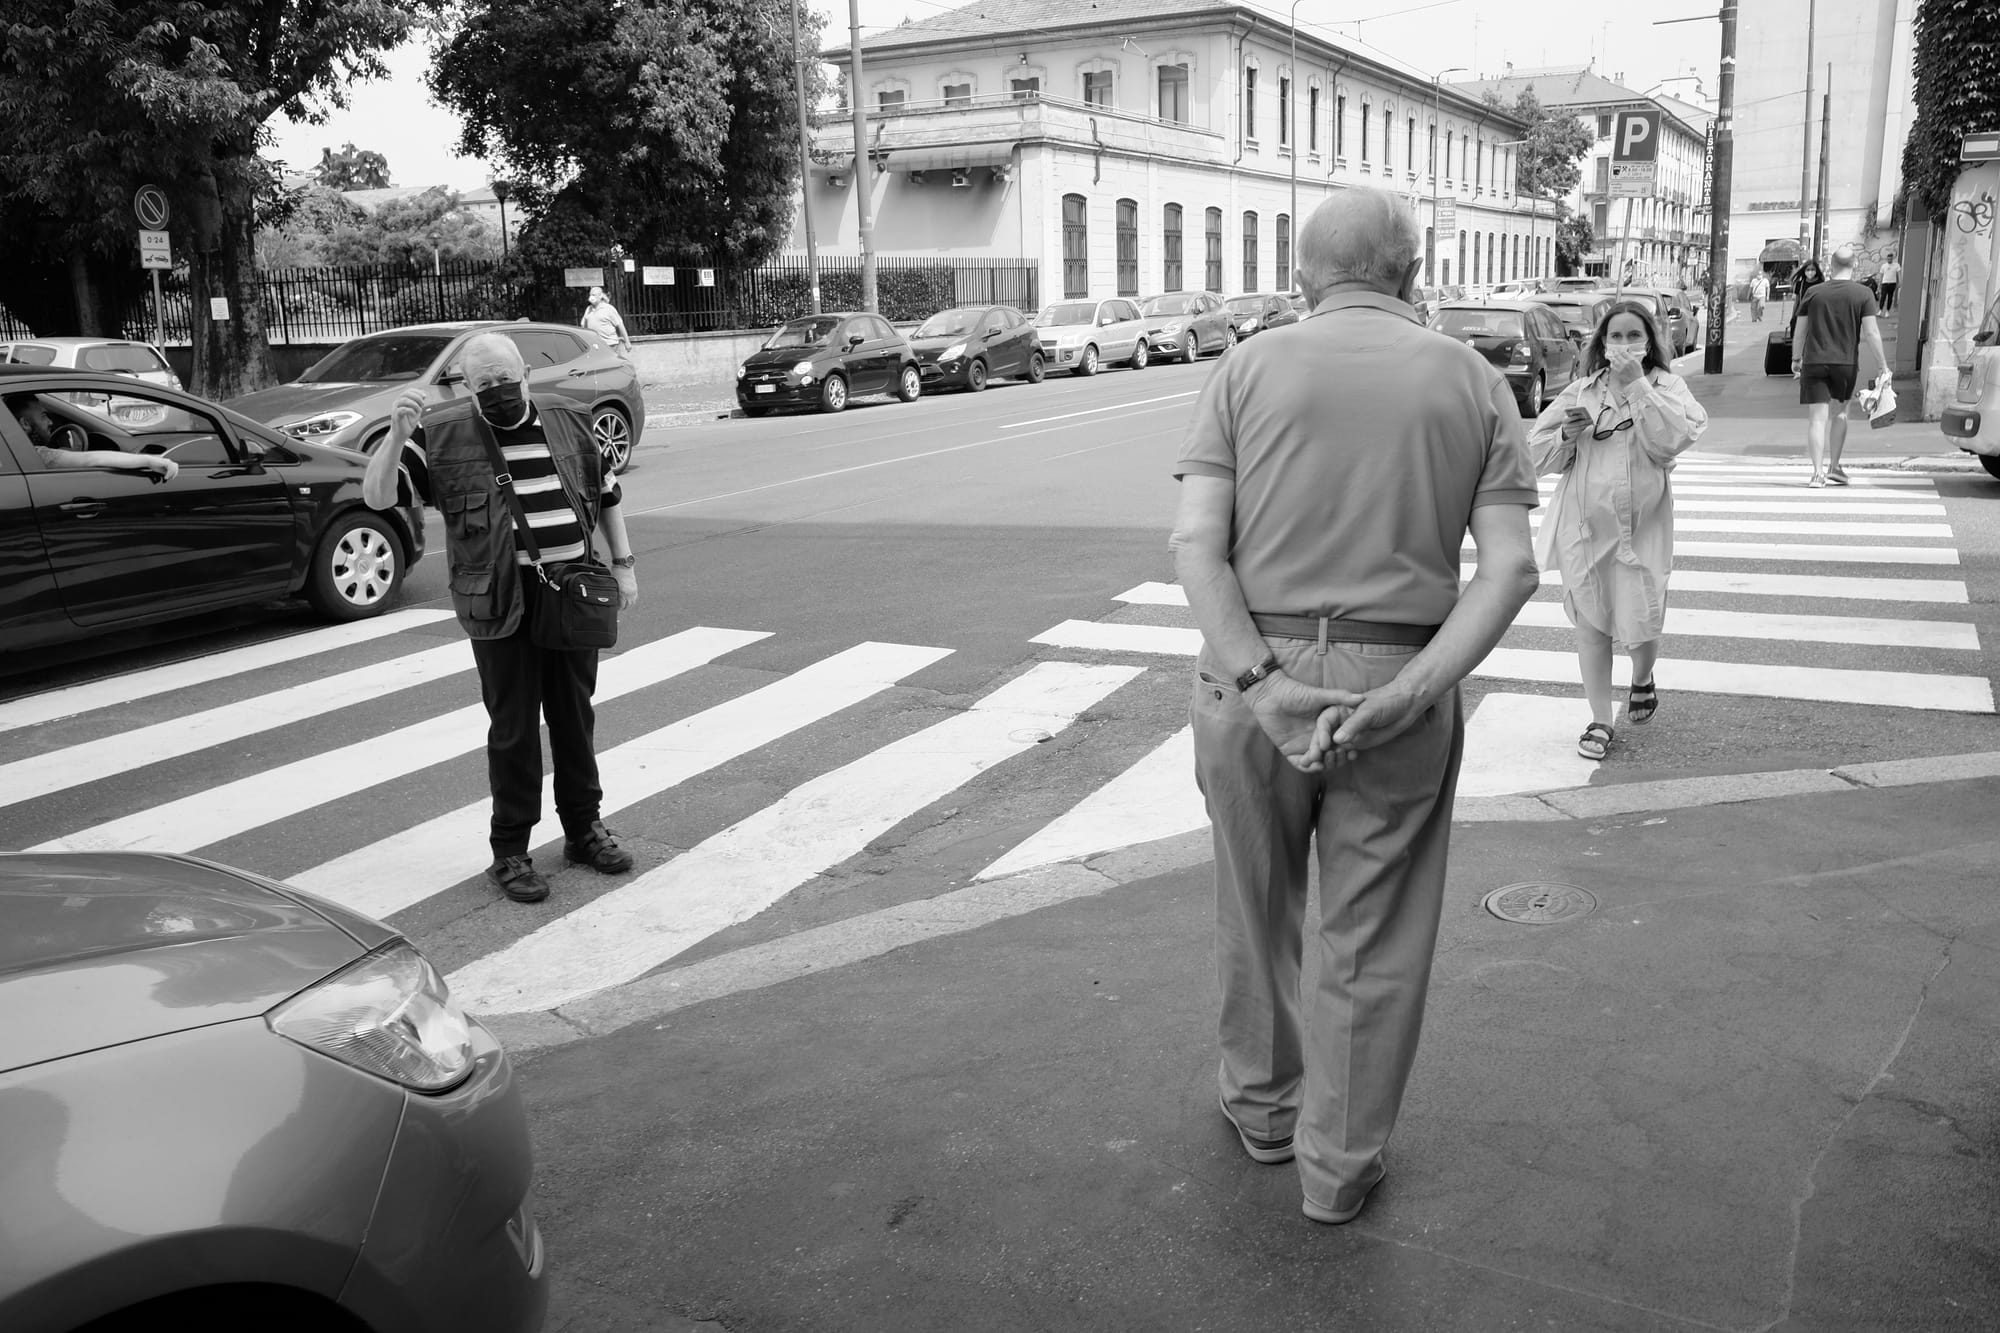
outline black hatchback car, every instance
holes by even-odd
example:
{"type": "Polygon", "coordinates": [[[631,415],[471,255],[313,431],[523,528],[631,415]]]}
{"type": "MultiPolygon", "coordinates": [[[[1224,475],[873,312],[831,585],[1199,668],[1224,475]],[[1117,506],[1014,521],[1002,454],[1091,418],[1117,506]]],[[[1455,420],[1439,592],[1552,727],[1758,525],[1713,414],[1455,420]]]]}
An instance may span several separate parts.
{"type": "Polygon", "coordinates": [[[1017,377],[1036,384],[1044,378],[1045,364],[1036,328],[1018,309],[1007,305],[956,307],[935,314],[910,335],[925,387],[961,387],[979,393],[993,377],[1017,377]]]}
{"type": "Polygon", "coordinates": [[[1434,316],[1430,327],[1472,346],[1506,374],[1524,417],[1538,417],[1550,396],[1566,387],[1578,376],[1582,352],[1551,308],[1532,298],[1525,299],[1446,303],[1434,316]]]}
{"type": "Polygon", "coordinates": [[[815,407],[824,412],[842,412],[854,396],[889,393],[908,403],[921,397],[923,381],[919,358],[909,342],[885,320],[874,314],[854,312],[802,317],[780,325],[762,347],[738,367],[737,398],[746,416],[762,416],[775,407],[815,407]]]}
{"type": "Polygon", "coordinates": [[[304,596],[329,619],[354,620],[381,614],[424,551],[422,514],[413,509],[370,511],[360,499],[366,456],[343,449],[303,443],[196,396],[114,375],[43,367],[0,367],[0,652],[34,648],[227,607],[304,596]],[[180,466],[172,482],[150,472],[94,467],[49,467],[41,452],[104,451],[165,455],[180,466]]]}

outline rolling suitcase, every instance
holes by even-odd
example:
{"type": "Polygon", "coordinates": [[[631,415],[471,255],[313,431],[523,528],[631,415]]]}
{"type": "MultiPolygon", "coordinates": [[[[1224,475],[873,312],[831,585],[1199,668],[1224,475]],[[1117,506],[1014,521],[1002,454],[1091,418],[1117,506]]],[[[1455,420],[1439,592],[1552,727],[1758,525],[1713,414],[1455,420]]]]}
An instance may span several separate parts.
{"type": "Polygon", "coordinates": [[[1768,335],[1764,359],[1764,371],[1766,375],[1789,375],[1791,371],[1792,345],[1790,330],[1778,330],[1768,335]]]}

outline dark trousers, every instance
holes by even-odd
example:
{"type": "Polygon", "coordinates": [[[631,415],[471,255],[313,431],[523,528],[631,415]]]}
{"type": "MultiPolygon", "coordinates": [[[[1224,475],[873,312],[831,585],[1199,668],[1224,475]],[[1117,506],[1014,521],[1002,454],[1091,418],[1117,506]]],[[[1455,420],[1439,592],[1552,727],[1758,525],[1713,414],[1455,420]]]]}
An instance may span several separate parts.
{"type": "Polygon", "coordinates": [[[541,816],[542,774],[540,719],[547,719],[554,770],[554,803],[566,837],[581,837],[599,816],[602,795],[594,746],[594,710],[591,700],[597,677],[598,651],[550,651],[531,644],[525,626],[507,638],[471,641],[490,722],[487,749],[490,788],[493,798],[490,838],[495,858],[527,854],[533,829],[541,816]]]}
{"type": "Polygon", "coordinates": [[[1895,309],[1895,301],[1898,285],[1895,281],[1881,284],[1881,292],[1882,296],[1880,308],[1884,314],[1895,309]]]}

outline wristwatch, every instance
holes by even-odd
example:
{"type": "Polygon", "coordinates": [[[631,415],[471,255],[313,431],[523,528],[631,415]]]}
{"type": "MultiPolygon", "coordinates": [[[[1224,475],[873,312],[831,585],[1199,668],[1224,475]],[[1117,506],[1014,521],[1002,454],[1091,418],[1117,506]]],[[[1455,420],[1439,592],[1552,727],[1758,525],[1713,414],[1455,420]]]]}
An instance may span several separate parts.
{"type": "Polygon", "coordinates": [[[614,557],[611,562],[614,567],[628,569],[636,567],[636,555],[628,555],[624,557],[614,557]]]}
{"type": "Polygon", "coordinates": [[[1238,677],[1234,682],[1239,693],[1246,692],[1257,683],[1278,671],[1279,663],[1275,655],[1269,654],[1263,660],[1238,677]]]}

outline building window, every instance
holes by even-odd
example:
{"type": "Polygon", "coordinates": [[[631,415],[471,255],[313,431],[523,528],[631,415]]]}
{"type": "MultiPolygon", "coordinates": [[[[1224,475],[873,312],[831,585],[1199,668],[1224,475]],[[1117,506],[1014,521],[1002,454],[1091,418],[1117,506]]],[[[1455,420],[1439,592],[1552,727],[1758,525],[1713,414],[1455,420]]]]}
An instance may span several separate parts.
{"type": "Polygon", "coordinates": [[[1062,199],[1063,231],[1064,293],[1066,298],[1086,298],[1089,294],[1087,203],[1082,195],[1068,194],[1062,199]]]}
{"type": "Polygon", "coordinates": [[[1476,192],[1483,190],[1483,184],[1485,157],[1485,146],[1482,138],[1477,141],[1474,158],[1473,171],[1473,182],[1476,192]]]}
{"type": "Polygon", "coordinates": [[[1292,285],[1291,222],[1289,215],[1279,214],[1276,218],[1276,230],[1274,286],[1288,288],[1292,285]]]}
{"type": "Polygon", "coordinates": [[[1441,273],[1440,284],[1446,286],[1451,285],[1452,262],[1448,259],[1441,260],[1441,273]]]}
{"type": "Polygon", "coordinates": [[[1138,205],[1133,199],[1119,199],[1115,207],[1117,260],[1117,294],[1121,296],[1137,296],[1139,287],[1138,243],[1138,205]]]}
{"type": "Polygon", "coordinates": [[[1369,162],[1371,154],[1370,106],[1364,101],[1361,106],[1360,113],[1361,132],[1360,159],[1363,163],[1369,162]]]}
{"type": "Polygon", "coordinates": [[[1183,210],[1179,204],[1169,203],[1163,209],[1163,243],[1164,257],[1163,290],[1170,292],[1182,291],[1183,284],[1183,210]]]}
{"type": "Polygon", "coordinates": [[[1246,211],[1243,215],[1243,257],[1242,290],[1246,293],[1258,291],[1258,238],[1257,231],[1258,217],[1254,211],[1246,211]]]}
{"type": "MultiPolygon", "coordinates": [[[[1476,286],[1479,282],[1479,271],[1480,249],[1476,232],[1473,237],[1470,255],[1470,267],[1466,270],[1468,277],[1468,284],[1476,286]]],[[[1461,259],[1464,259],[1464,244],[1462,236],[1461,241],[1461,259]]]]}
{"type": "Polygon", "coordinates": [[[907,100],[907,93],[903,90],[895,90],[878,92],[878,109],[886,114],[898,114],[904,107],[907,100]]]}
{"type": "Polygon", "coordinates": [[[1486,238],[1485,270],[1487,274],[1487,282],[1491,284],[1500,281],[1495,268],[1496,248],[1496,237],[1494,232],[1488,232],[1486,238]]]}
{"type": "Polygon", "coordinates": [[[1245,69],[1243,79],[1243,110],[1244,138],[1252,140],[1256,139],[1256,98],[1258,69],[1254,66],[1250,66],[1245,69]]]}
{"type": "Polygon", "coordinates": [[[1393,167],[1392,148],[1393,112],[1385,107],[1383,111],[1383,133],[1382,148],[1384,173],[1390,172],[1393,167]]]}
{"type": "Polygon", "coordinates": [[[1435,228],[1425,227],[1425,273],[1424,282],[1428,285],[1436,283],[1435,269],[1436,265],[1435,240],[1435,228]]]}
{"type": "Polygon", "coordinates": [[[1040,77],[1015,77],[1010,80],[1010,90],[1014,99],[1018,101],[1033,100],[1037,98],[1041,87],[1040,77]]]}
{"type": "Polygon", "coordinates": [[[960,106],[969,106],[971,98],[971,85],[967,83],[942,85],[942,90],[944,103],[947,107],[960,106]]]}
{"type": "Polygon", "coordinates": [[[1319,87],[1313,86],[1309,88],[1308,107],[1309,119],[1308,147],[1310,152],[1315,153],[1319,151],[1317,130],[1321,91],[1319,87]]]}
{"type": "Polygon", "coordinates": [[[1517,235],[1513,238],[1512,249],[1512,271],[1514,278],[1519,279],[1522,274],[1522,238],[1517,235]]]}
{"type": "Polygon", "coordinates": [[[1435,179],[1438,171],[1438,137],[1436,124],[1432,123],[1428,130],[1427,157],[1427,164],[1428,174],[1435,179]]]}
{"type": "Polygon", "coordinates": [[[1449,184],[1451,173],[1451,167],[1450,162],[1455,139],[1455,132],[1447,130],[1445,136],[1444,170],[1447,182],[1449,184]]]}
{"type": "Polygon", "coordinates": [[[1597,127],[1596,132],[1598,139],[1609,138],[1612,132],[1612,116],[1608,114],[1598,114],[1597,119],[1597,127]]]}
{"type": "Polygon", "coordinates": [[[1204,290],[1219,293],[1223,285],[1223,258],[1222,211],[1218,208],[1208,208],[1205,213],[1205,257],[1204,290]]]}
{"type": "Polygon", "coordinates": [[[1593,204],[1592,215],[1593,241],[1600,246],[1604,243],[1608,229],[1608,202],[1600,201],[1593,204]]]}
{"type": "Polygon", "coordinates": [[[1290,145],[1291,115],[1291,79],[1287,76],[1281,75],[1278,82],[1278,143],[1282,148],[1290,145]]]}
{"type": "Polygon", "coordinates": [[[1415,140],[1416,118],[1412,116],[1407,118],[1407,127],[1405,169],[1414,173],[1416,160],[1415,153],[1415,140]]]}
{"type": "Polygon", "coordinates": [[[1158,73],[1159,119],[1184,124],[1189,121],[1189,69],[1186,63],[1160,66],[1158,73]]]}
{"type": "Polygon", "coordinates": [[[1458,271],[1467,284],[1476,281],[1476,275],[1468,277],[1469,271],[1467,267],[1467,233],[1461,229],[1457,234],[1457,261],[1458,271]]]}
{"type": "Polygon", "coordinates": [[[1595,159],[1595,178],[1594,192],[1601,195],[1609,193],[1609,158],[1605,156],[1600,156],[1595,159]]]}
{"type": "Polygon", "coordinates": [[[1469,182],[1470,174],[1468,163],[1468,157],[1472,141],[1468,139],[1460,141],[1460,159],[1459,181],[1463,184],[1469,182]]]}
{"type": "Polygon", "coordinates": [[[1110,71],[1088,71],[1083,74],[1083,99],[1086,104],[1108,106],[1112,103],[1112,86],[1113,76],[1110,71]]]}
{"type": "Polygon", "coordinates": [[[1338,94],[1336,101],[1334,127],[1334,151],[1337,157],[1345,157],[1345,123],[1346,97],[1338,94]]]}

